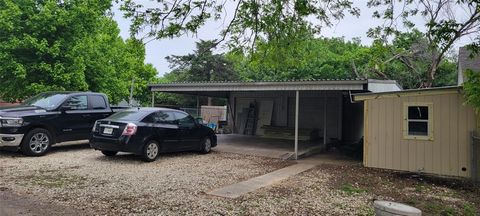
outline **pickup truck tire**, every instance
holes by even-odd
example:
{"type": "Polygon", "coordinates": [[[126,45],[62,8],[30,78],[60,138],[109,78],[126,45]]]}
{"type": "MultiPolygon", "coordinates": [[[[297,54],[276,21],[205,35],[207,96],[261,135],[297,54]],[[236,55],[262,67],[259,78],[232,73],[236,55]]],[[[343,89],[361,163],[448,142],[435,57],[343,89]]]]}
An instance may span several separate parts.
{"type": "Polygon", "coordinates": [[[108,157],[114,156],[119,152],[116,151],[101,151],[103,155],[104,154],[106,156],[110,156],[108,157]]]}
{"type": "Polygon", "coordinates": [[[150,162],[154,161],[158,158],[160,151],[160,147],[159,143],[153,140],[150,140],[149,142],[148,140],[144,146],[142,154],[142,159],[146,162],[150,162]]]}
{"type": "Polygon", "coordinates": [[[45,129],[41,128],[36,128],[31,130],[30,130],[23,139],[20,147],[23,154],[30,156],[42,156],[46,154],[49,150],[51,147],[53,140],[51,135],[49,131],[45,129]]]}

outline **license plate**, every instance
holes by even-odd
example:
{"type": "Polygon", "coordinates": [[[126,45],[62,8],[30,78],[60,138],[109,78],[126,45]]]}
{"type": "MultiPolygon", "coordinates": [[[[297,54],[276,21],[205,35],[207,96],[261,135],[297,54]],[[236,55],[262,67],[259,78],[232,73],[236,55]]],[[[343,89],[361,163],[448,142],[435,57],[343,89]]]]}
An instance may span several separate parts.
{"type": "Polygon", "coordinates": [[[103,133],[106,134],[112,134],[113,132],[113,128],[104,128],[103,133]]]}

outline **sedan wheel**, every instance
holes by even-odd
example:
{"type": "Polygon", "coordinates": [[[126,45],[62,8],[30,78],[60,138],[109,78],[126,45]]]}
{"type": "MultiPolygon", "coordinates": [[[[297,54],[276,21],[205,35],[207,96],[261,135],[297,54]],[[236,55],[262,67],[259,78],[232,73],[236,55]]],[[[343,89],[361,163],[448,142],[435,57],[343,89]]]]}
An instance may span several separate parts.
{"type": "Polygon", "coordinates": [[[202,148],[201,152],[205,154],[210,152],[211,150],[212,143],[210,138],[208,137],[206,137],[203,142],[202,148]]]}
{"type": "Polygon", "coordinates": [[[159,154],[160,150],[159,145],[157,142],[153,141],[149,141],[145,146],[144,148],[143,157],[144,161],[150,162],[156,160],[159,154]]]}

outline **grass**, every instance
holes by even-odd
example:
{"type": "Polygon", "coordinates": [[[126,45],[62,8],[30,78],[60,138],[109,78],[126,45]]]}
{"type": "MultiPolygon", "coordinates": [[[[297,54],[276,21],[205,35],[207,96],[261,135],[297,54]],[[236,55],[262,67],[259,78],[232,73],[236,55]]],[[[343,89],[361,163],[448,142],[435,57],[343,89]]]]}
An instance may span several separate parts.
{"type": "Polygon", "coordinates": [[[427,203],[425,206],[426,209],[430,212],[436,215],[441,215],[450,216],[459,215],[459,213],[453,208],[452,207],[437,203],[427,203]]]}
{"type": "Polygon", "coordinates": [[[57,171],[50,171],[40,170],[40,171],[30,176],[28,176],[28,183],[34,185],[50,188],[62,188],[72,184],[82,185],[87,179],[84,177],[73,175],[66,175],[57,171]]]}
{"type": "Polygon", "coordinates": [[[477,215],[476,212],[475,208],[472,204],[468,203],[465,203],[463,206],[463,215],[468,216],[473,216],[477,215]]]}
{"type": "Polygon", "coordinates": [[[351,184],[345,184],[343,185],[342,185],[340,189],[345,192],[350,195],[362,193],[367,192],[367,190],[362,188],[352,186],[351,184]]]}

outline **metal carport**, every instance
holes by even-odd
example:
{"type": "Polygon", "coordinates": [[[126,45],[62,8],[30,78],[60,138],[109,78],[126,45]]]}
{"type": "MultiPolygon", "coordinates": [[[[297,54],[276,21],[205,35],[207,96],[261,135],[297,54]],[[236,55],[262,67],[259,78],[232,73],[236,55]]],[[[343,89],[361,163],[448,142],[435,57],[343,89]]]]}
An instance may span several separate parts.
{"type": "MultiPolygon", "coordinates": [[[[168,83],[150,84],[149,87],[152,92],[152,107],[154,104],[154,98],[155,92],[161,92],[202,96],[223,98],[227,98],[230,113],[229,118],[235,126],[236,117],[238,112],[235,101],[236,97],[243,97],[256,98],[263,94],[274,100],[278,97],[282,97],[287,98],[282,107],[288,106],[288,98],[294,98],[294,102],[290,103],[294,108],[294,113],[289,114],[289,111],[283,111],[282,117],[283,125],[287,125],[288,117],[293,117],[295,134],[294,139],[294,158],[298,159],[299,125],[299,116],[302,107],[300,105],[301,94],[305,95],[304,99],[310,98],[312,103],[317,102],[323,97],[323,109],[317,105],[318,110],[322,110],[323,117],[318,117],[323,120],[322,128],[323,140],[323,144],[327,145],[327,106],[330,102],[327,97],[339,97],[342,101],[342,97],[350,99],[350,93],[373,92],[385,92],[402,90],[396,81],[388,80],[358,79],[352,79],[350,80],[300,80],[278,81],[239,81],[231,82],[227,81],[221,82],[216,81],[202,82],[184,82],[168,83]]],[[[342,109],[340,106],[333,109],[342,109]]],[[[336,110],[339,113],[343,112],[336,110]]]]}

